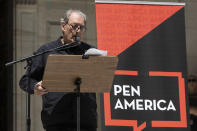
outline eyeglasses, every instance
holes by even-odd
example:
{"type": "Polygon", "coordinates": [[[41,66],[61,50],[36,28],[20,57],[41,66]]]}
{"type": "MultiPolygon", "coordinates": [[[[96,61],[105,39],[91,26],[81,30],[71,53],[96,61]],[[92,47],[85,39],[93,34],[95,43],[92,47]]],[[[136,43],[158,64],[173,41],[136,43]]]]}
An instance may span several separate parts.
{"type": "Polygon", "coordinates": [[[83,31],[81,32],[85,31],[86,27],[82,25],[74,24],[70,24],[66,23],[74,30],[79,30],[80,28],[80,31],[83,31]]]}
{"type": "Polygon", "coordinates": [[[188,82],[196,82],[197,80],[195,79],[188,79],[188,82]]]}

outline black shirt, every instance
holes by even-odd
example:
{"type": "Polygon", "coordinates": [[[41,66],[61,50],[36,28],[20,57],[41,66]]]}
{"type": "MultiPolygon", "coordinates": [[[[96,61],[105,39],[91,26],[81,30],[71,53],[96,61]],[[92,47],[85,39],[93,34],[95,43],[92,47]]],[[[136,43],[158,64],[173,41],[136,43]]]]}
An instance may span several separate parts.
{"type": "MultiPolygon", "coordinates": [[[[193,114],[190,114],[190,121],[191,131],[197,131],[197,116],[193,114]]],[[[189,96],[189,103],[190,107],[197,107],[197,96],[195,95],[193,96],[189,96]]]]}
{"type": "MultiPolygon", "coordinates": [[[[44,128],[48,126],[54,126],[63,125],[69,127],[76,127],[77,111],[76,95],[73,93],[62,93],[50,92],[42,96],[43,104],[42,112],[41,113],[41,117],[44,128]]],[[[31,66],[22,77],[19,84],[22,89],[32,94],[34,93],[34,87],[37,82],[41,81],[43,76],[44,70],[46,63],[47,58],[49,54],[65,54],[80,55],[84,54],[84,52],[90,48],[92,48],[93,47],[88,44],[83,42],[79,45],[68,49],[56,51],[53,51],[49,53],[47,53],[41,56],[36,57],[31,60],[31,66]],[[30,87],[28,87],[28,80],[29,82],[30,87]]],[[[97,116],[96,107],[97,109],[96,101],[96,97],[95,93],[81,93],[80,109],[81,113],[81,127],[88,128],[92,128],[97,127],[97,116]]],[[[50,49],[60,46],[62,46],[61,39],[60,37],[58,40],[44,45],[40,47],[36,53],[37,53],[50,49]]]]}

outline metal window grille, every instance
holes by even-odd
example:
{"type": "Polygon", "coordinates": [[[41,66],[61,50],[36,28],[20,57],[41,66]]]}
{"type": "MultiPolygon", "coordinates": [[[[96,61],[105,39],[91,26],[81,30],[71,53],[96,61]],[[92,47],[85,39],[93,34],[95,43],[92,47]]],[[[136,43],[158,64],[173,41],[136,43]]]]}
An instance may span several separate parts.
{"type": "Polygon", "coordinates": [[[35,4],[36,4],[37,0],[16,0],[16,4],[30,5],[35,4]]]}

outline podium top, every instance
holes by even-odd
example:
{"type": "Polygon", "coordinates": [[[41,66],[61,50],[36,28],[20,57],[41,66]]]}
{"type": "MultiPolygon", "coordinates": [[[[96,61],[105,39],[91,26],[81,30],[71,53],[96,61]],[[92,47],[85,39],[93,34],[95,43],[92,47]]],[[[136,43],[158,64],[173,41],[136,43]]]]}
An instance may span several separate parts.
{"type": "Polygon", "coordinates": [[[77,78],[81,78],[82,83],[81,83],[80,87],[81,87],[80,91],[83,92],[110,92],[111,89],[115,71],[117,66],[118,58],[114,56],[91,56],[90,55],[88,59],[82,59],[82,55],[49,55],[47,61],[43,78],[43,87],[47,88],[49,92],[72,92],[76,89],[76,85],[74,83],[77,78]]]}

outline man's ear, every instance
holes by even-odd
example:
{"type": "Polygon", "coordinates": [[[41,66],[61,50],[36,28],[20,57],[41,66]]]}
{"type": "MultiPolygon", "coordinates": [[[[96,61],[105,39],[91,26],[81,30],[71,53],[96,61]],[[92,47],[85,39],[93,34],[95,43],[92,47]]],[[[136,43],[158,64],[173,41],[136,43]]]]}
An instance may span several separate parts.
{"type": "Polygon", "coordinates": [[[66,24],[65,21],[61,21],[60,25],[61,23],[61,28],[63,32],[65,29],[66,24]]]}

